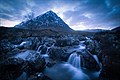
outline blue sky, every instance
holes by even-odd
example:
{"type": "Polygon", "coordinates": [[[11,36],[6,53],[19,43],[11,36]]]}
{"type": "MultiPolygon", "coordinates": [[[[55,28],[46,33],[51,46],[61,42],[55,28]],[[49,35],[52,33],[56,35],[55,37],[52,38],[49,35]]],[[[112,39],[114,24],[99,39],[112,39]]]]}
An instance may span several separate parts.
{"type": "Polygon", "coordinates": [[[47,11],[51,10],[53,11],[67,23],[71,28],[75,30],[90,29],[110,29],[114,28],[118,26],[120,26],[120,0],[0,0],[0,25],[3,26],[12,27],[21,22],[24,21],[25,18],[24,17],[29,14],[32,13],[34,13],[35,17],[46,12],[47,11]]]}

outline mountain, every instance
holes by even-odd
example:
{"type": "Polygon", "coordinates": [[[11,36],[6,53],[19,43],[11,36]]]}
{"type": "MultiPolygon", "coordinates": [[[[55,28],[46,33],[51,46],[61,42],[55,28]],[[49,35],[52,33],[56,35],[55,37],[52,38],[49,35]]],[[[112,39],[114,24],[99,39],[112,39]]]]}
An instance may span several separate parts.
{"type": "Polygon", "coordinates": [[[103,32],[108,30],[98,29],[86,29],[81,31],[90,32],[103,32]]]}
{"type": "Polygon", "coordinates": [[[120,26],[118,27],[117,27],[111,30],[111,31],[116,32],[120,32],[120,26]]]}
{"type": "Polygon", "coordinates": [[[45,29],[49,29],[57,31],[72,31],[72,30],[61,18],[57,16],[57,14],[52,11],[49,11],[45,13],[36,17],[37,18],[34,18],[25,22],[23,22],[15,26],[15,28],[29,29],[34,30],[45,29]]]}

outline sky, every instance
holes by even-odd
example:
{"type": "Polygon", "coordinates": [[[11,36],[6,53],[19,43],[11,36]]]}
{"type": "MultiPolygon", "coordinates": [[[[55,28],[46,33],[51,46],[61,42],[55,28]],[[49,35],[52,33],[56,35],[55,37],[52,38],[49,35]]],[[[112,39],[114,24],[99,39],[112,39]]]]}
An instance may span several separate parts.
{"type": "Polygon", "coordinates": [[[25,16],[26,16],[29,14],[33,13],[35,17],[44,13],[47,11],[51,10],[57,14],[60,17],[64,20],[64,22],[68,24],[71,28],[75,30],[92,29],[111,29],[120,26],[120,0],[0,0],[0,26],[13,27],[18,24],[25,20],[25,16]]]}

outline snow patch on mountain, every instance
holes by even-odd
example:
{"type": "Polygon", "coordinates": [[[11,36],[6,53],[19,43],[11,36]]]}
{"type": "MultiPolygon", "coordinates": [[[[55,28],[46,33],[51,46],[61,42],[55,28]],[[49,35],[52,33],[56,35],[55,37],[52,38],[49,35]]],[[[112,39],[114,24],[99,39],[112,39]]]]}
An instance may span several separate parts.
{"type": "Polygon", "coordinates": [[[30,29],[35,30],[38,29],[36,30],[41,29],[50,29],[58,31],[72,31],[72,30],[61,18],[57,16],[57,14],[52,11],[49,11],[45,13],[36,17],[37,18],[34,18],[25,22],[23,22],[15,26],[17,28],[30,29]]]}

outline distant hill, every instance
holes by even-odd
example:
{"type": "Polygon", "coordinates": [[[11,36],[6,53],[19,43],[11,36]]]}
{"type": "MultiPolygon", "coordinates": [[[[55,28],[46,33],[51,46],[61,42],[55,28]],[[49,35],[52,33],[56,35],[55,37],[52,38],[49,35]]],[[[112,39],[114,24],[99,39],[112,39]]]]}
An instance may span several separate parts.
{"type": "Polygon", "coordinates": [[[117,27],[111,30],[113,32],[120,32],[120,26],[118,27],[117,27]]]}
{"type": "Polygon", "coordinates": [[[15,28],[27,29],[34,30],[45,29],[49,29],[57,31],[73,31],[61,18],[57,16],[57,14],[52,11],[49,11],[45,13],[36,17],[36,18],[29,20],[25,22],[23,22],[15,26],[15,28]]]}
{"type": "Polygon", "coordinates": [[[102,32],[107,31],[109,30],[97,29],[86,29],[81,31],[90,32],[102,32]]]}

